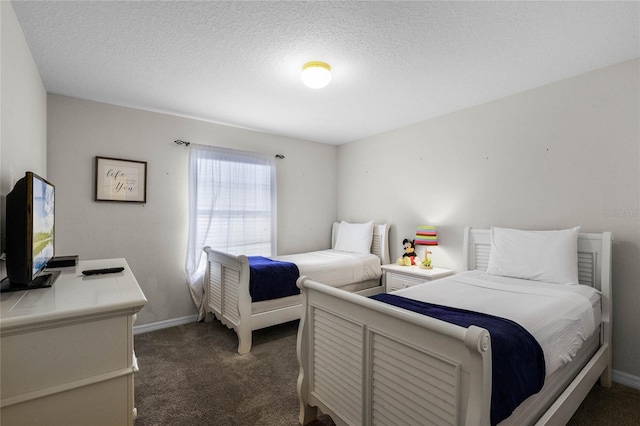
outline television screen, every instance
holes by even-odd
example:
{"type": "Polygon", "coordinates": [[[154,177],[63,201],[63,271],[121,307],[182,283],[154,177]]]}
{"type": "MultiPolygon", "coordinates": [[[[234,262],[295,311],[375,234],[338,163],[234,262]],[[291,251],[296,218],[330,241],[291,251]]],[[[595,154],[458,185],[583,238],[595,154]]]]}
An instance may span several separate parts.
{"type": "Polygon", "coordinates": [[[32,172],[26,172],[25,176],[17,181],[13,189],[6,197],[6,233],[7,237],[6,252],[6,270],[10,288],[0,287],[0,291],[10,291],[27,286],[32,288],[51,284],[51,274],[40,274],[54,254],[54,214],[55,192],[54,185],[32,172]]]}
{"type": "Polygon", "coordinates": [[[32,234],[32,280],[36,277],[54,255],[54,187],[50,184],[36,175],[32,173],[32,207],[33,211],[32,234]]]}

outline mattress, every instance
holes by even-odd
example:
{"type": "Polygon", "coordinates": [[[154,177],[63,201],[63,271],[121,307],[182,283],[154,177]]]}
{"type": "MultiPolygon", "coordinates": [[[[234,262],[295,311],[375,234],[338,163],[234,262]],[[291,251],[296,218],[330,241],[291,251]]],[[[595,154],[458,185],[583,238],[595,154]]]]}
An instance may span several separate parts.
{"type": "Polygon", "coordinates": [[[546,377],[545,383],[541,391],[521,403],[508,418],[498,424],[498,426],[517,426],[534,424],[542,415],[555,401],[562,392],[566,389],[568,385],[580,372],[599,348],[600,338],[599,333],[594,333],[579,350],[572,362],[562,367],[550,375],[546,377]]]}
{"type": "Polygon", "coordinates": [[[582,285],[560,285],[528,280],[490,275],[480,271],[468,271],[450,277],[392,292],[400,296],[420,301],[470,310],[510,319],[523,327],[537,340],[544,352],[547,377],[573,359],[586,340],[593,335],[600,322],[600,295],[598,291],[590,287],[582,285]]]}
{"type": "Polygon", "coordinates": [[[329,249],[325,250],[298,254],[277,256],[272,259],[295,263],[299,270],[301,276],[307,276],[316,281],[332,287],[341,287],[347,284],[375,279],[379,279],[382,273],[381,271],[380,258],[376,255],[369,253],[364,254],[347,252],[329,249]]]}

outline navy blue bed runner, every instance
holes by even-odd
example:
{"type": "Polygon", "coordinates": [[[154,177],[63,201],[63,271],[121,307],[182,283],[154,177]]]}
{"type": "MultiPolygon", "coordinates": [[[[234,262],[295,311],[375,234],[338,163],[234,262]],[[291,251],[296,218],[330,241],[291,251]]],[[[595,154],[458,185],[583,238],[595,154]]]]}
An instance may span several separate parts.
{"type": "Polygon", "coordinates": [[[546,373],[545,368],[544,354],[539,344],[531,334],[518,324],[510,320],[481,313],[418,301],[391,294],[378,294],[370,298],[386,303],[455,324],[466,328],[473,324],[486,329],[490,332],[492,352],[492,384],[491,407],[491,424],[495,425],[509,416],[518,405],[531,395],[539,392],[544,383],[546,373]]]}
{"type": "Polygon", "coordinates": [[[296,282],[299,276],[299,272],[298,268],[294,263],[278,261],[259,256],[248,256],[248,260],[250,269],[250,294],[253,302],[275,299],[293,295],[300,294],[300,289],[296,286],[296,282]]]}

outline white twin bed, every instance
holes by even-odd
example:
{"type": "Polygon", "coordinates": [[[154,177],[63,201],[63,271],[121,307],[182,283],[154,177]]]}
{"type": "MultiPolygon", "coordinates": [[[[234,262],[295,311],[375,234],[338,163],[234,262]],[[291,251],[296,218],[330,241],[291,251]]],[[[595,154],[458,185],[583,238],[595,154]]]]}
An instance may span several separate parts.
{"type": "Polygon", "coordinates": [[[410,424],[491,425],[565,424],[597,380],[608,387],[611,380],[611,233],[579,234],[577,229],[536,233],[496,228],[489,230],[466,228],[465,233],[465,272],[447,278],[374,297],[382,301],[338,291],[303,276],[297,281],[305,299],[298,337],[300,424],[307,424],[316,418],[318,407],[338,425],[405,425],[410,424]],[[531,396],[524,396],[500,415],[492,401],[500,403],[509,398],[513,390],[503,376],[515,375],[502,364],[493,366],[492,359],[507,360],[517,369],[533,351],[527,347],[524,358],[498,351],[504,343],[486,329],[475,325],[461,326],[405,309],[406,305],[415,305],[420,309],[438,309],[438,305],[453,306],[461,310],[493,315],[516,323],[533,337],[541,349],[538,358],[543,370],[535,371],[538,383],[531,396]],[[524,264],[513,260],[524,255],[524,264]]]}
{"type": "MultiPolygon", "coordinates": [[[[205,304],[207,312],[212,314],[224,324],[236,331],[239,340],[238,353],[243,354],[250,352],[252,343],[252,331],[300,318],[302,311],[302,295],[298,294],[258,301],[251,295],[249,258],[244,255],[233,255],[205,247],[208,262],[205,278],[205,304]]],[[[299,254],[272,257],[274,260],[292,263],[297,266],[300,276],[308,276],[330,287],[367,296],[382,292],[381,277],[381,264],[389,264],[388,224],[373,225],[373,222],[358,224],[343,222],[334,222],[332,229],[332,249],[299,254]]],[[[291,284],[297,292],[294,280],[291,284]]]]}

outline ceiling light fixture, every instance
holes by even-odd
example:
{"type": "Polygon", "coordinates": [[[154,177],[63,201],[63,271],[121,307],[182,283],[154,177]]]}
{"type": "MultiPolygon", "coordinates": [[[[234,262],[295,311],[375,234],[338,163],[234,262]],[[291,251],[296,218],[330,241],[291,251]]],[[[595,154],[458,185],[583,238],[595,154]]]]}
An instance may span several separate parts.
{"type": "Polygon", "coordinates": [[[301,77],[304,84],[309,87],[315,89],[324,87],[328,85],[331,79],[331,67],[326,63],[318,61],[311,61],[303,65],[301,77]]]}

